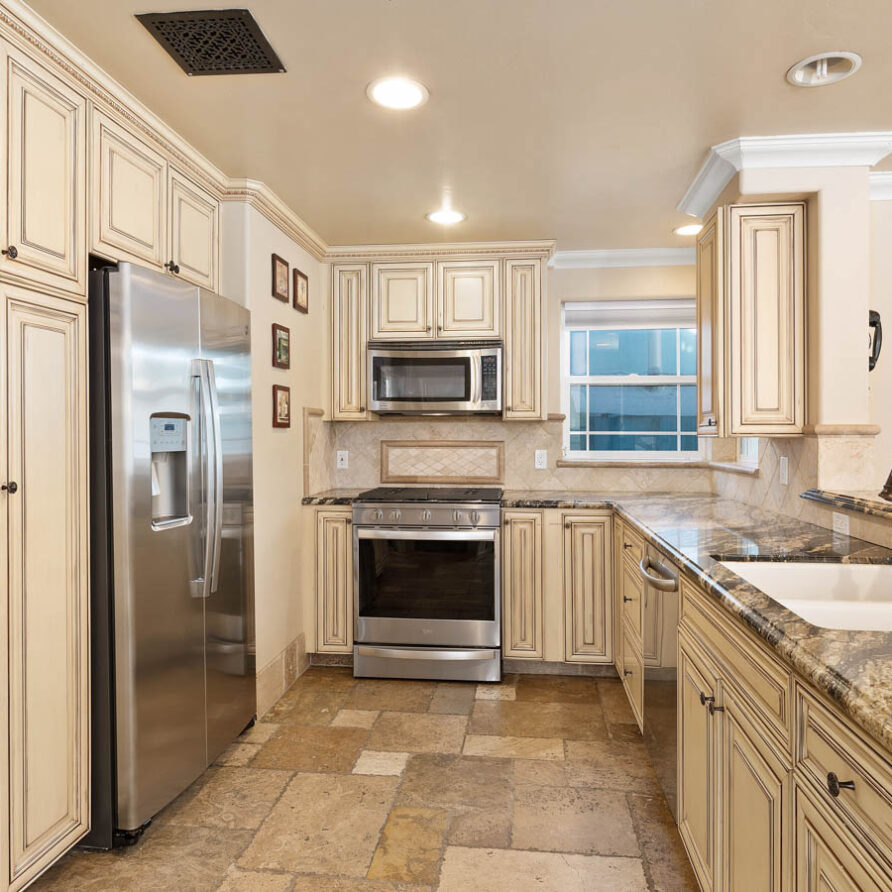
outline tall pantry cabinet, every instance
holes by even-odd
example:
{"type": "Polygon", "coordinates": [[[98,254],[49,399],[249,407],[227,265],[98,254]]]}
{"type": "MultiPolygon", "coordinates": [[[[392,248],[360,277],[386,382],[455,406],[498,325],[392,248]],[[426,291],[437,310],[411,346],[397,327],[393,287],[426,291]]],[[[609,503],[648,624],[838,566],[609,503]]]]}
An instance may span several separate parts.
{"type": "Polygon", "coordinates": [[[90,818],[89,695],[88,502],[86,310],[86,100],[56,72],[16,46],[0,40],[0,84],[8,111],[0,138],[3,162],[0,237],[0,520],[0,715],[0,890],[21,889],[87,832],[90,818]]]}

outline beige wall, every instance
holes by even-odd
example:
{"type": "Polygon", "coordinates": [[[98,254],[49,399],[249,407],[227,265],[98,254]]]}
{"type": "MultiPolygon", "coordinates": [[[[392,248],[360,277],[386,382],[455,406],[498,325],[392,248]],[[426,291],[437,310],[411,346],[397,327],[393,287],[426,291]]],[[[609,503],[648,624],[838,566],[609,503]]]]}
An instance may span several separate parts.
{"type": "Polygon", "coordinates": [[[877,469],[876,482],[882,483],[892,467],[892,201],[873,201],[871,205],[871,273],[870,308],[879,311],[886,329],[886,343],[876,368],[868,374],[871,421],[881,427],[874,448],[877,469]]]}
{"type": "Polygon", "coordinates": [[[302,599],[312,598],[313,539],[304,533],[300,503],[303,493],[302,406],[322,407],[326,405],[328,354],[328,266],[313,259],[255,210],[240,202],[223,204],[223,293],[251,309],[255,528],[255,604],[258,681],[258,711],[262,713],[290,682],[303,660],[300,641],[307,632],[303,618],[302,599]],[[271,296],[271,253],[276,253],[309,276],[310,312],[305,315],[271,296]],[[271,367],[271,324],[275,322],[289,327],[291,335],[291,369],[286,371],[271,367]],[[291,429],[272,428],[272,384],[282,384],[291,387],[292,423],[291,429]]]}

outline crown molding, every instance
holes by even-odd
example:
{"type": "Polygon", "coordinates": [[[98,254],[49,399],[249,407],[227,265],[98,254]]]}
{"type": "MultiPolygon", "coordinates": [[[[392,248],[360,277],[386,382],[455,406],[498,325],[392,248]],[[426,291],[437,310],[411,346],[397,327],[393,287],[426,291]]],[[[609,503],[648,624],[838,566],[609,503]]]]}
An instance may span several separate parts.
{"type": "Polygon", "coordinates": [[[619,249],[579,251],[559,251],[554,254],[549,265],[557,269],[582,269],[636,267],[653,267],[694,265],[696,260],[694,247],[674,247],[668,248],[619,249]]]}
{"type": "Polygon", "coordinates": [[[799,134],[763,137],[742,137],[724,142],[713,147],[678,206],[681,212],[700,218],[707,212],[736,173],[747,169],[864,166],[871,167],[892,152],[892,131],[816,134],[799,134]]]}
{"type": "Polygon", "coordinates": [[[887,201],[892,200],[892,171],[874,171],[869,174],[869,196],[871,201],[887,201]]]}
{"type": "Polygon", "coordinates": [[[406,258],[411,259],[433,256],[441,257],[468,256],[481,257],[515,255],[519,257],[536,257],[542,259],[550,258],[554,251],[555,243],[553,240],[482,242],[469,242],[410,244],[339,246],[329,246],[325,258],[330,261],[356,261],[406,258]]]}

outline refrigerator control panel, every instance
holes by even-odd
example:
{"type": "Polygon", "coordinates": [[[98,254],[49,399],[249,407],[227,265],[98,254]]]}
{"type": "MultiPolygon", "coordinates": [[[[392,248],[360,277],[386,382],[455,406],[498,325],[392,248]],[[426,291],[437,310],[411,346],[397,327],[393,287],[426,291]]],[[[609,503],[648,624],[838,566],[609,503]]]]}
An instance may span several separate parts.
{"type": "Polygon", "coordinates": [[[152,453],[163,452],[186,452],[186,419],[170,417],[157,416],[150,419],[150,449],[152,453]]]}

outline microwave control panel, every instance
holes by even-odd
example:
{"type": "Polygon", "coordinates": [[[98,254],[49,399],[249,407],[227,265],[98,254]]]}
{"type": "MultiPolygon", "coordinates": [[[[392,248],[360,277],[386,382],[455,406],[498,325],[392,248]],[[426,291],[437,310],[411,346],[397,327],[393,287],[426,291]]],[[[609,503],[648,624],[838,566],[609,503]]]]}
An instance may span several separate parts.
{"type": "Polygon", "coordinates": [[[498,357],[490,355],[481,357],[482,400],[487,401],[498,399],[498,357]]]}

